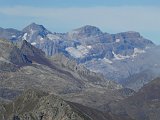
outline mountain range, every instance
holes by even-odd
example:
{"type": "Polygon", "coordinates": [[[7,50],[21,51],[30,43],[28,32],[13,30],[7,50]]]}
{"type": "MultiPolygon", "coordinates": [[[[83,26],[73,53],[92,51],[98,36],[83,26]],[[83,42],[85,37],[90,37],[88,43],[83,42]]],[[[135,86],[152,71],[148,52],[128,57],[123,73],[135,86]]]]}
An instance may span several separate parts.
{"type": "Polygon", "coordinates": [[[18,43],[13,43],[7,40],[0,39],[0,44],[1,54],[0,64],[1,68],[0,75],[0,82],[1,80],[0,89],[0,99],[1,103],[0,108],[0,116],[2,120],[6,120],[15,119],[13,120],[39,119],[41,118],[36,118],[41,115],[43,111],[47,112],[45,117],[42,119],[48,120],[52,117],[57,120],[62,119],[83,119],[87,120],[92,118],[96,120],[101,119],[107,119],[112,120],[117,119],[121,119],[132,120],[128,115],[126,116],[113,115],[107,112],[105,114],[101,111],[95,109],[99,106],[106,104],[110,101],[115,100],[120,100],[126,98],[135,92],[129,89],[125,89],[120,85],[112,81],[106,80],[102,75],[90,71],[83,66],[78,64],[74,61],[69,60],[68,58],[64,56],[59,54],[53,57],[47,57],[43,51],[33,46],[26,41],[22,41],[18,43]],[[57,111],[63,111],[55,114],[55,109],[60,106],[53,101],[60,103],[64,101],[65,107],[57,111]],[[50,107],[46,107],[44,103],[44,99],[54,106],[58,106],[49,112],[50,107]],[[44,96],[39,95],[39,91],[41,93],[45,92],[44,96]],[[18,96],[21,96],[17,100],[13,100],[18,96]],[[53,94],[51,96],[44,97],[48,94],[53,94]],[[24,93],[23,92],[29,89],[31,90],[24,93]],[[105,97],[105,96],[109,95],[109,98],[105,97]],[[38,104],[40,104],[38,109],[37,106],[38,104]],[[67,111],[70,113],[65,113],[63,113],[67,111]],[[13,105],[17,106],[12,108],[13,105]],[[44,109],[40,108],[44,106],[44,109]],[[33,89],[36,89],[36,91],[32,90],[33,89]],[[66,103],[65,101],[70,101],[66,103]],[[70,106],[69,108],[66,106],[70,106]]]}
{"type": "Polygon", "coordinates": [[[159,82],[160,70],[160,64],[159,60],[160,56],[160,47],[149,40],[143,37],[137,32],[132,31],[115,34],[104,33],[99,28],[88,25],[66,33],[53,33],[49,31],[43,26],[32,23],[21,31],[14,29],[8,29],[0,28],[0,109],[0,119],[5,120],[88,120],[159,120],[159,99],[159,90],[160,86],[159,82]]]}
{"type": "Polygon", "coordinates": [[[0,28],[0,38],[8,39],[18,44],[20,41],[25,40],[30,43],[37,48],[41,49],[48,56],[53,56],[57,54],[62,54],[70,59],[75,60],[78,64],[83,65],[91,71],[103,74],[105,78],[116,82],[126,87],[136,90],[140,89],[143,85],[147,83],[151,80],[159,76],[160,70],[160,62],[158,61],[159,56],[160,47],[156,45],[150,40],[147,39],[140,35],[140,33],[132,31],[119,33],[115,34],[111,34],[103,32],[98,28],[93,26],[87,25],[77,29],[71,31],[66,33],[53,33],[48,30],[43,26],[33,23],[26,27],[21,31],[13,29],[6,29],[0,28]],[[142,76],[137,80],[137,76],[142,76]]]}

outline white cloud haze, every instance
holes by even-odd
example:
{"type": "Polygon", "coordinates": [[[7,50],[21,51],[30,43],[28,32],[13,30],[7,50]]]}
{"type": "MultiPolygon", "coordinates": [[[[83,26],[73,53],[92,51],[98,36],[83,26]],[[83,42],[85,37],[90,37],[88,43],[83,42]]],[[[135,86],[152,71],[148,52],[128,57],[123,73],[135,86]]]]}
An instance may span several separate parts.
{"type": "Polygon", "coordinates": [[[60,28],[66,27],[69,28],[69,26],[74,28],[79,26],[88,24],[97,26],[103,29],[104,30],[114,31],[121,32],[119,31],[133,30],[145,32],[149,32],[150,31],[154,32],[160,31],[160,8],[158,7],[146,6],[130,6],[110,7],[88,7],[80,8],[82,7],[76,8],[73,7],[69,8],[40,8],[36,7],[20,6],[15,6],[13,7],[1,7],[0,10],[0,14],[9,15],[7,16],[28,17],[33,17],[31,18],[46,20],[49,24],[50,25],[56,26],[60,26],[60,28]]]}

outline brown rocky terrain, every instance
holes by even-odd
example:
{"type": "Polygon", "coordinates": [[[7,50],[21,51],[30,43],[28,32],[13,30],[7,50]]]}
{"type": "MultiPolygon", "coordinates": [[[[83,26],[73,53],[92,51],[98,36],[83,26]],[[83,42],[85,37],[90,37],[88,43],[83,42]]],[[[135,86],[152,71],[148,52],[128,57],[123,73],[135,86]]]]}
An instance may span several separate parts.
{"type": "Polygon", "coordinates": [[[79,104],[74,103],[65,101],[62,99],[54,95],[50,95],[44,92],[35,90],[28,90],[15,100],[11,103],[7,104],[4,104],[0,105],[0,119],[3,120],[123,120],[133,120],[128,117],[123,117],[115,115],[113,115],[109,113],[104,113],[97,110],[86,107],[79,104]]]}

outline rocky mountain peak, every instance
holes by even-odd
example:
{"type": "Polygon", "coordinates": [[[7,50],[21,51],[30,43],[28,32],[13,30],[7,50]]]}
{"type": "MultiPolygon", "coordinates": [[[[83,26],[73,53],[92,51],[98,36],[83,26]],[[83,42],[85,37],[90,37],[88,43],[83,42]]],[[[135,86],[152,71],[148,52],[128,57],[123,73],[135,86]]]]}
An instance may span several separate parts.
{"type": "Polygon", "coordinates": [[[74,30],[79,31],[79,33],[84,34],[93,35],[97,35],[102,34],[102,31],[97,27],[89,25],[86,25],[82,27],[74,30]]]}
{"type": "Polygon", "coordinates": [[[31,23],[31,24],[24,28],[22,31],[26,33],[32,33],[37,32],[45,34],[51,33],[42,25],[40,25],[35,23],[31,23]]]}
{"type": "Polygon", "coordinates": [[[26,29],[36,29],[40,28],[45,29],[43,25],[39,25],[35,23],[32,23],[30,24],[23,29],[24,32],[26,29]]]}
{"type": "Polygon", "coordinates": [[[103,32],[98,28],[94,26],[89,25],[85,25],[85,26],[75,29],[67,34],[72,38],[77,38],[77,39],[90,37],[95,36],[97,36],[103,34],[103,32]]]}
{"type": "Polygon", "coordinates": [[[37,39],[42,39],[48,35],[46,34],[51,34],[51,32],[46,29],[43,25],[39,25],[35,23],[32,23],[26,27],[22,30],[23,34],[22,40],[27,40],[27,41],[32,43],[32,41],[34,45],[35,43],[35,41],[39,40],[37,39]]]}

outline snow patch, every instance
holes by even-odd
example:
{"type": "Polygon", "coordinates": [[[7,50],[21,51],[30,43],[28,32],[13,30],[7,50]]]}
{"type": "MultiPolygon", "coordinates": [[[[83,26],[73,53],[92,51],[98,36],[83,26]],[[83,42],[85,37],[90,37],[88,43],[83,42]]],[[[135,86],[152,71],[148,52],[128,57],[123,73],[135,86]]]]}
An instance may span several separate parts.
{"type": "Polygon", "coordinates": [[[36,42],[32,42],[31,45],[36,45],[37,43],[36,42]]]}
{"type": "Polygon", "coordinates": [[[120,42],[121,40],[120,39],[116,39],[116,43],[120,42]]]}
{"type": "Polygon", "coordinates": [[[132,57],[136,57],[137,55],[147,52],[145,50],[137,49],[139,48],[134,48],[134,52],[132,56],[132,57]]]}
{"type": "Polygon", "coordinates": [[[27,40],[27,33],[25,33],[22,38],[23,40],[27,40]]]}
{"type": "Polygon", "coordinates": [[[106,58],[103,58],[103,61],[107,63],[111,64],[114,63],[110,60],[106,58]]]}
{"type": "Polygon", "coordinates": [[[56,35],[51,34],[47,34],[48,39],[52,40],[56,40],[61,38],[60,37],[56,35]]]}
{"type": "Polygon", "coordinates": [[[89,49],[91,49],[86,46],[80,45],[75,48],[73,47],[69,47],[65,49],[69,54],[75,58],[82,58],[86,56],[89,52],[89,49]]]}
{"type": "Polygon", "coordinates": [[[119,54],[115,54],[113,50],[112,53],[114,55],[114,59],[119,60],[123,60],[131,57],[129,56],[124,56],[119,54]]]}
{"type": "Polygon", "coordinates": [[[69,47],[65,49],[69,54],[75,58],[79,58],[83,57],[83,54],[79,51],[73,47],[69,47]]]}
{"type": "Polygon", "coordinates": [[[147,52],[146,51],[141,49],[135,48],[134,47],[134,51],[132,55],[128,56],[129,55],[124,56],[119,54],[115,54],[112,50],[112,54],[114,55],[114,59],[117,60],[122,60],[130,58],[133,58],[140,54],[147,52]]]}
{"type": "Polygon", "coordinates": [[[87,47],[80,45],[78,47],[77,45],[77,50],[81,52],[83,55],[87,55],[89,51],[88,51],[87,47]]]}
{"type": "Polygon", "coordinates": [[[41,37],[40,40],[41,41],[43,41],[45,39],[41,37]]]}
{"type": "Polygon", "coordinates": [[[89,45],[89,46],[86,47],[90,49],[93,47],[89,45]]]}
{"type": "Polygon", "coordinates": [[[17,35],[12,35],[12,38],[15,38],[16,36],[17,35]]]}

